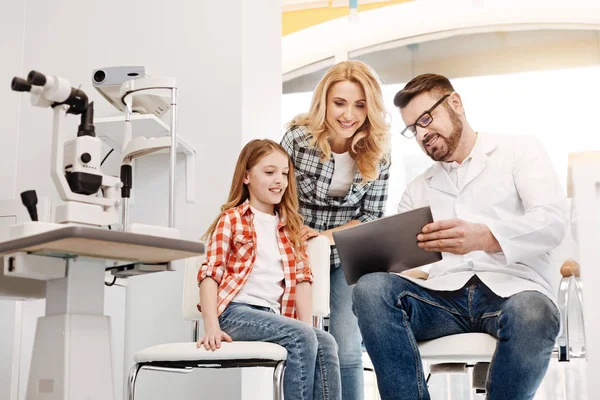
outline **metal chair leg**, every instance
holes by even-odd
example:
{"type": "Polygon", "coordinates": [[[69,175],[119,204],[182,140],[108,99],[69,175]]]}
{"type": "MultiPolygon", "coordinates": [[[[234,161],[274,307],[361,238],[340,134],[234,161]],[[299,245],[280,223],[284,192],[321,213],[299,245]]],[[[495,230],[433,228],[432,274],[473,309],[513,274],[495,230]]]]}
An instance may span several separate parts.
{"type": "Polygon", "coordinates": [[[274,370],[273,377],[273,400],[284,400],[283,380],[284,376],[285,366],[285,361],[280,361],[277,365],[274,370]]]}
{"type": "Polygon", "coordinates": [[[134,400],[135,392],[135,385],[138,374],[142,367],[142,366],[143,365],[135,363],[130,370],[129,376],[127,384],[127,391],[126,400],[134,400]]]}
{"type": "Polygon", "coordinates": [[[322,330],[324,330],[324,318],[319,316],[313,316],[313,327],[322,330]]]}
{"type": "Polygon", "coordinates": [[[476,390],[476,393],[485,393],[487,380],[490,364],[489,362],[479,362],[474,365],[472,373],[472,388],[476,390]]]}

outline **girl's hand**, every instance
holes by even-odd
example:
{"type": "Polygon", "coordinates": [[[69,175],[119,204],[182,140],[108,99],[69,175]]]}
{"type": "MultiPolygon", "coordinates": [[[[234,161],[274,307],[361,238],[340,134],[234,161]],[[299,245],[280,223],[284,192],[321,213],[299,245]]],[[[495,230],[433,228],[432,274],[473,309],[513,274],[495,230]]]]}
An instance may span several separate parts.
{"type": "Polygon", "coordinates": [[[232,342],[231,337],[226,333],[220,330],[220,327],[215,329],[207,329],[204,336],[197,341],[197,348],[204,346],[205,349],[214,351],[220,348],[223,340],[227,342],[232,342]]]}

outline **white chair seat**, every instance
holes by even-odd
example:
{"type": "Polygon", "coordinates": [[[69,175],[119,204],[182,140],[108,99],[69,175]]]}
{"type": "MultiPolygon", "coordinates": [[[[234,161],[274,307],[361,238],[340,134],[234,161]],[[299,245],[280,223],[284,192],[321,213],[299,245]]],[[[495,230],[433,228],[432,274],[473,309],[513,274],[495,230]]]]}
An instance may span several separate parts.
{"type": "Polygon", "coordinates": [[[221,348],[215,351],[208,351],[203,348],[197,348],[195,343],[191,342],[179,343],[171,343],[159,345],[147,348],[136,353],[134,357],[136,363],[183,361],[230,360],[246,360],[255,359],[281,361],[286,360],[287,353],[284,347],[273,343],[260,342],[235,341],[231,343],[226,342],[221,344],[221,348]]]}
{"type": "Polygon", "coordinates": [[[423,361],[430,362],[448,363],[452,362],[465,363],[489,362],[495,352],[497,341],[493,336],[483,333],[464,333],[443,337],[428,341],[419,342],[418,346],[423,361]]]}

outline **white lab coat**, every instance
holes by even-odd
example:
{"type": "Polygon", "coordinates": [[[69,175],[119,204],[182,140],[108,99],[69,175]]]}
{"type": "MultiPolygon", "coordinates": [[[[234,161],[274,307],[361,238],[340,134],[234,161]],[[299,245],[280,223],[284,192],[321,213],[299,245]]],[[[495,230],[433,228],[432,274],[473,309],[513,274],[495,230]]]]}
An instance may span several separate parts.
{"type": "Polygon", "coordinates": [[[478,251],[463,255],[444,253],[441,261],[430,265],[428,281],[411,279],[421,286],[436,290],[455,290],[460,288],[475,274],[498,296],[507,297],[525,290],[534,290],[543,293],[555,301],[551,285],[552,277],[551,262],[550,251],[561,243],[566,233],[568,222],[566,198],[547,154],[537,139],[531,136],[501,136],[481,132],[471,153],[471,159],[459,191],[441,163],[437,162],[416,178],[408,185],[397,210],[401,212],[429,205],[435,221],[454,218],[459,218],[470,222],[485,223],[499,242],[503,252],[493,253],[478,251]]]}

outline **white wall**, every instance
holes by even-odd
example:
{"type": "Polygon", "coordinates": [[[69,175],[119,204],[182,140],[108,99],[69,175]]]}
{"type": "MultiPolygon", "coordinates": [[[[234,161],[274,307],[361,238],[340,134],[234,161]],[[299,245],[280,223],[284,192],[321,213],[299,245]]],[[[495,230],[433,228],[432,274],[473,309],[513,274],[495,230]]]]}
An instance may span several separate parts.
{"type": "MultiPolygon", "coordinates": [[[[0,335],[0,398],[5,399],[11,399],[11,394],[12,381],[13,373],[12,369],[13,363],[13,352],[15,340],[14,324],[7,324],[8,326],[3,329],[2,335],[0,335]]],[[[16,302],[14,301],[0,300],[0,315],[7,321],[14,321],[16,314],[16,302]]]]}
{"type": "MultiPolygon", "coordinates": [[[[176,0],[168,3],[144,0],[119,1],[107,0],[93,6],[76,0],[24,0],[18,5],[4,5],[0,17],[0,27],[3,61],[0,67],[0,82],[8,84],[13,75],[26,75],[30,69],[67,78],[73,86],[80,86],[95,101],[97,117],[117,114],[91,87],[91,73],[94,68],[124,65],[144,65],[155,75],[176,76],[179,88],[179,135],[196,150],[196,204],[186,204],[184,195],[183,162],[178,162],[177,181],[176,226],[185,238],[195,240],[202,234],[226,198],[235,162],[242,146],[250,137],[277,137],[280,128],[281,74],[280,32],[281,26],[280,3],[267,0],[249,2],[241,0],[222,1],[204,0],[195,2],[176,0]]],[[[50,179],[51,110],[29,107],[26,96],[0,91],[0,105],[9,117],[2,126],[0,157],[10,168],[2,170],[2,195],[14,198],[14,192],[32,188],[55,199],[57,195],[50,179]],[[17,148],[15,140],[5,142],[9,132],[22,144],[17,148]]],[[[174,341],[189,341],[192,325],[181,320],[182,269],[129,280],[126,301],[107,298],[107,307],[126,307],[128,332],[124,339],[124,375],[132,363],[132,354],[145,346],[174,341]]],[[[232,370],[183,376],[149,374],[140,378],[140,397],[146,399],[178,398],[239,398],[241,372],[232,370]],[[225,386],[230,392],[228,396],[216,391],[225,386]]],[[[167,156],[152,156],[139,162],[136,169],[134,220],[167,225],[167,156]]],[[[79,120],[69,116],[68,132],[74,132],[79,120]]]]}
{"type": "Polygon", "coordinates": [[[282,85],[281,52],[281,1],[270,1],[277,4],[266,7],[259,1],[242,1],[242,60],[243,66],[242,71],[243,93],[242,102],[243,136],[244,142],[257,138],[268,138],[278,141],[281,124],[280,116],[281,110],[281,89],[274,90],[282,85]]]}
{"type": "Polygon", "coordinates": [[[15,196],[16,168],[16,163],[19,123],[19,115],[21,99],[18,94],[8,89],[13,76],[20,73],[22,69],[23,47],[24,33],[25,1],[13,1],[2,4],[0,15],[0,52],[2,60],[0,64],[0,108],[3,117],[0,126],[0,148],[2,152],[0,159],[0,199],[10,199],[15,196]]]}

